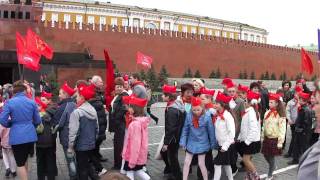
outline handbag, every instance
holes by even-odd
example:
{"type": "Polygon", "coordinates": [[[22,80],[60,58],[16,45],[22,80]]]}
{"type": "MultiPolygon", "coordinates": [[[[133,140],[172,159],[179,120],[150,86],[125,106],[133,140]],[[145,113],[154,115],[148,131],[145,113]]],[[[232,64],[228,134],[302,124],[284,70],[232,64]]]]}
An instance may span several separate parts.
{"type": "Polygon", "coordinates": [[[162,157],[161,152],[164,142],[164,136],[166,135],[163,135],[159,144],[156,152],[154,158],[156,160],[162,160],[162,157]]]}

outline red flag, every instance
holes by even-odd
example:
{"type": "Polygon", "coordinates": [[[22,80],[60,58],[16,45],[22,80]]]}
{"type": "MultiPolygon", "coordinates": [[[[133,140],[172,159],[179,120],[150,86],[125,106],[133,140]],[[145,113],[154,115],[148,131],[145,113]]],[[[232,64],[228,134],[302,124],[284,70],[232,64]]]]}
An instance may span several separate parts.
{"type": "Polygon", "coordinates": [[[114,80],[115,79],[114,74],[114,70],[112,60],[110,58],[108,53],[106,49],[105,48],[104,52],[106,68],[106,87],[105,91],[106,107],[107,107],[109,111],[110,109],[111,102],[113,99],[112,93],[115,89],[115,85],[114,80]]]}
{"type": "Polygon", "coordinates": [[[313,65],[310,57],[304,49],[305,48],[301,48],[301,65],[302,71],[304,71],[308,73],[308,74],[312,74],[313,72],[313,65]]]}
{"type": "Polygon", "coordinates": [[[145,67],[150,68],[151,68],[151,65],[153,61],[152,57],[145,55],[142,53],[138,51],[137,54],[137,64],[140,64],[145,67]]]}
{"type": "Polygon", "coordinates": [[[27,37],[26,35],[27,42],[27,46],[33,51],[39,54],[44,56],[48,59],[51,60],[53,56],[53,49],[45,42],[35,33],[29,28],[27,32],[27,37]]]}
{"type": "Polygon", "coordinates": [[[31,51],[27,47],[25,39],[22,37],[20,33],[16,32],[16,42],[17,54],[18,62],[19,64],[23,64],[25,67],[34,71],[38,71],[40,68],[39,62],[40,60],[40,55],[31,51]]]}

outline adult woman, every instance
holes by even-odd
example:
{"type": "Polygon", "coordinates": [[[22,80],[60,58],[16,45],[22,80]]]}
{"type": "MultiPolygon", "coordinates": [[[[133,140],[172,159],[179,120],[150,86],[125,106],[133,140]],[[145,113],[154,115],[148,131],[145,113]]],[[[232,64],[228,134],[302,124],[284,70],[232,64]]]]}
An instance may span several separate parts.
{"type": "Polygon", "coordinates": [[[42,122],[39,115],[38,108],[35,102],[26,96],[26,87],[22,81],[18,81],[14,83],[13,88],[14,97],[6,102],[3,108],[3,111],[0,115],[0,122],[3,126],[12,128],[9,135],[9,143],[12,147],[15,159],[18,167],[17,170],[19,179],[24,180],[28,180],[28,176],[27,169],[28,171],[27,159],[30,152],[32,151],[34,144],[37,140],[37,136],[35,127],[42,122]],[[11,119],[9,121],[9,115],[11,119]]]}

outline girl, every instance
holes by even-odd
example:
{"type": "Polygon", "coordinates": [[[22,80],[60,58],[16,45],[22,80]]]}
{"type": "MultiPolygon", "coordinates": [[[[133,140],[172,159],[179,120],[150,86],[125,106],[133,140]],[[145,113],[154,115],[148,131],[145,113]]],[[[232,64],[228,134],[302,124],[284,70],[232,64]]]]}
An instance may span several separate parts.
{"type": "Polygon", "coordinates": [[[240,132],[238,139],[240,141],[239,148],[238,147],[239,154],[243,155],[243,160],[247,173],[245,177],[246,180],[256,180],[260,179],[255,167],[252,161],[251,162],[252,155],[257,153],[260,152],[261,145],[260,140],[260,126],[258,109],[257,104],[258,106],[258,99],[260,98],[260,94],[249,91],[247,95],[247,101],[245,104],[245,112],[243,116],[242,116],[240,132]]]}
{"type": "Polygon", "coordinates": [[[318,141],[319,137],[319,132],[316,131],[318,131],[317,126],[317,119],[319,119],[320,117],[318,118],[315,117],[315,113],[317,109],[316,104],[317,106],[318,102],[316,98],[316,94],[314,91],[311,95],[310,102],[310,108],[313,112],[314,114],[314,118],[312,118],[312,134],[311,138],[310,145],[311,146],[318,141]]]}
{"type": "Polygon", "coordinates": [[[270,110],[268,110],[265,114],[262,131],[261,138],[262,142],[262,153],[264,156],[269,165],[269,170],[267,180],[269,180],[273,179],[273,170],[274,172],[276,166],[275,161],[275,156],[279,156],[282,152],[282,148],[284,141],[286,130],[286,123],[284,107],[281,101],[280,100],[280,95],[272,93],[269,93],[269,104],[270,110]]]}
{"type": "Polygon", "coordinates": [[[191,101],[192,109],[192,114],[191,112],[187,114],[181,135],[180,142],[179,144],[186,150],[186,155],[183,170],[183,180],[187,180],[189,173],[189,169],[192,159],[194,155],[198,155],[198,163],[204,180],[208,180],[208,175],[207,170],[205,164],[205,156],[208,151],[216,147],[216,142],[210,113],[205,113],[204,108],[201,102],[201,98],[195,98],[193,97],[191,101]]]}
{"type": "Polygon", "coordinates": [[[150,177],[143,169],[147,162],[148,146],[148,125],[150,121],[150,118],[146,116],[144,112],[144,108],[147,104],[147,100],[145,99],[138,98],[134,96],[123,96],[122,98],[124,103],[129,105],[129,110],[127,110],[133,114],[133,116],[130,121],[128,126],[127,137],[125,140],[123,148],[122,157],[125,161],[124,165],[124,169],[128,177],[132,180],[134,180],[134,176],[137,175],[140,179],[145,180],[149,180],[150,177]]]}
{"type": "Polygon", "coordinates": [[[227,176],[229,180],[233,180],[231,165],[236,162],[235,155],[234,145],[235,131],[235,121],[233,117],[230,112],[229,102],[231,101],[232,97],[225,95],[219,92],[216,98],[216,106],[217,114],[213,117],[213,121],[215,126],[215,133],[219,147],[218,153],[214,160],[215,173],[214,174],[214,180],[219,180],[221,177],[221,167],[224,166],[227,176]]]}
{"type": "Polygon", "coordinates": [[[17,169],[16,163],[11,147],[8,142],[9,142],[9,138],[10,128],[5,128],[4,126],[0,125],[0,135],[2,151],[3,160],[6,170],[5,177],[9,178],[10,174],[12,174],[13,178],[17,176],[16,171],[16,167],[17,169]]]}

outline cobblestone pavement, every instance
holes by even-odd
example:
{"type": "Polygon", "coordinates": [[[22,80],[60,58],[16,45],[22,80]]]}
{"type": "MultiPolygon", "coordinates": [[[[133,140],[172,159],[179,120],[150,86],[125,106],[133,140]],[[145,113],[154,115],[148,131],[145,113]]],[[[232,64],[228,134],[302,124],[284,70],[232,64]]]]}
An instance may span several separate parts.
{"type": "MultiPolygon", "coordinates": [[[[154,160],[153,157],[156,151],[159,142],[163,134],[164,130],[164,103],[159,103],[152,107],[152,111],[156,116],[161,117],[158,126],[152,121],[149,128],[149,149],[150,157],[147,164],[147,168],[151,176],[151,180],[159,180],[166,179],[163,175],[162,170],[163,172],[164,164],[162,161],[154,160]]],[[[277,169],[281,172],[277,174],[274,179],[283,180],[292,180],[297,179],[297,167],[287,166],[287,162],[291,159],[286,159],[281,156],[277,160],[277,169]]],[[[113,158],[113,154],[112,135],[107,132],[107,140],[102,144],[101,149],[102,154],[110,160],[102,165],[109,170],[112,166],[113,158]]],[[[68,174],[66,164],[61,147],[58,145],[57,154],[58,174],[57,180],[68,180],[68,174]]],[[[266,162],[261,154],[256,154],[253,159],[258,171],[262,176],[267,173],[268,167],[266,162]]],[[[30,180],[37,180],[36,169],[36,158],[29,158],[29,164],[30,180]]],[[[0,179],[4,179],[5,168],[3,164],[2,160],[0,160],[0,179]]],[[[183,166],[184,152],[180,150],[179,157],[181,167],[183,166]]],[[[235,177],[236,180],[244,179],[244,172],[239,172],[235,177]]],[[[189,177],[190,180],[196,180],[196,168],[193,168],[193,173],[189,177]]],[[[288,136],[286,150],[290,141],[290,132],[288,132],[288,136]]],[[[221,179],[227,179],[225,176],[221,179]]]]}

